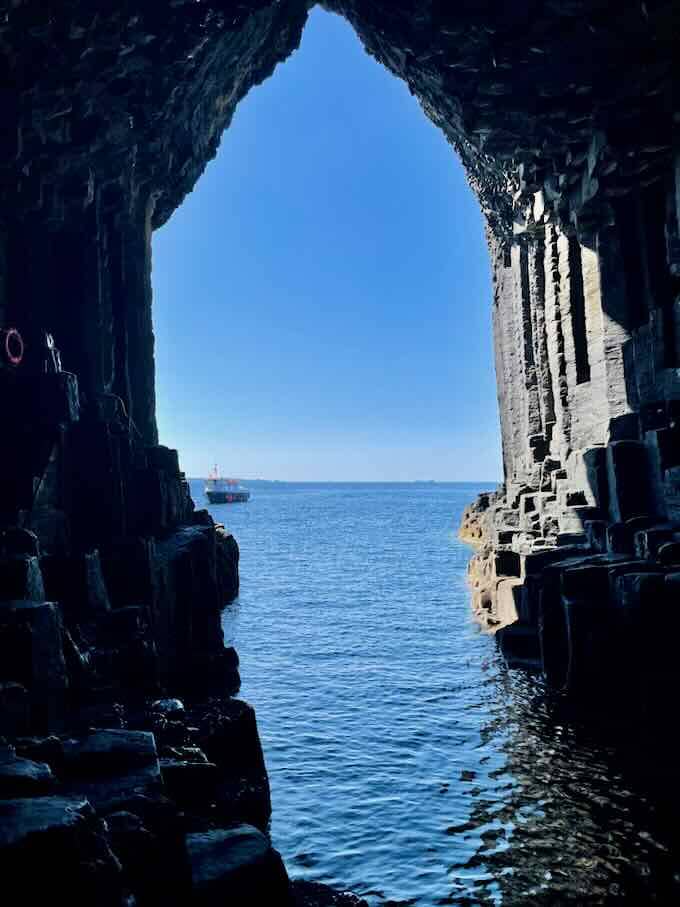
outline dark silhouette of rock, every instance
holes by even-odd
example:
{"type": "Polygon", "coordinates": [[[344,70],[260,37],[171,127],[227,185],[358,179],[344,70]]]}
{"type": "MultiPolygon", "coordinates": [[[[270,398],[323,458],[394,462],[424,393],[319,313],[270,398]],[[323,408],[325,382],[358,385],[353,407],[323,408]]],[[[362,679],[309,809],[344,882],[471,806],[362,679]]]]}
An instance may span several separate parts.
{"type": "Polygon", "coordinates": [[[50,600],[58,602],[70,623],[95,621],[110,611],[110,604],[106,587],[102,574],[98,550],[84,554],[72,556],[54,555],[44,557],[41,562],[42,573],[44,578],[46,594],[50,600]]]}
{"type": "Polygon", "coordinates": [[[45,600],[45,590],[39,561],[37,557],[24,555],[17,555],[5,558],[0,562],[0,582],[7,599],[22,599],[38,602],[45,600]]]}
{"type": "Polygon", "coordinates": [[[64,768],[64,745],[62,739],[56,736],[47,737],[16,737],[14,744],[17,755],[27,759],[46,763],[58,777],[62,775],[64,768]]]}
{"type": "Polygon", "coordinates": [[[154,737],[150,732],[122,730],[100,730],[76,739],[69,739],[64,742],[64,757],[67,770],[72,774],[95,777],[116,771],[157,764],[158,757],[154,737]]]}
{"type": "Polygon", "coordinates": [[[125,730],[104,730],[91,733],[82,738],[66,740],[64,744],[64,764],[65,790],[69,792],[81,792],[101,814],[123,809],[131,797],[138,795],[154,796],[162,792],[162,780],[154,738],[151,733],[125,730]]]}
{"type": "Polygon", "coordinates": [[[63,644],[63,626],[59,609],[54,603],[29,601],[0,601],[0,676],[7,680],[23,683],[29,691],[31,726],[42,730],[62,727],[65,721],[66,699],[68,685],[63,644]]]}
{"type": "Polygon", "coordinates": [[[180,699],[174,698],[167,698],[154,701],[151,705],[151,710],[154,714],[167,717],[177,717],[182,718],[185,714],[185,709],[184,704],[180,699]]]}
{"type": "Polygon", "coordinates": [[[122,878],[125,885],[136,892],[142,903],[158,903],[164,880],[169,874],[163,864],[164,860],[163,841],[147,828],[141,818],[132,812],[122,810],[106,815],[106,829],[111,848],[122,865],[122,878]]]}
{"type": "Polygon", "coordinates": [[[24,685],[14,682],[2,682],[0,686],[0,737],[16,738],[28,733],[30,726],[30,705],[28,691],[24,685]]]}
{"type": "Polygon", "coordinates": [[[220,602],[224,605],[230,602],[239,594],[239,549],[235,539],[231,533],[226,532],[222,526],[216,526],[216,549],[219,596],[220,602]]]}
{"type": "Polygon", "coordinates": [[[220,775],[218,766],[205,760],[192,761],[188,759],[170,758],[163,758],[160,762],[160,767],[165,789],[170,797],[181,806],[216,803],[218,796],[218,786],[220,775]]]}
{"type": "Polygon", "coordinates": [[[239,821],[254,825],[263,830],[267,828],[271,812],[271,803],[268,779],[257,728],[254,710],[247,703],[237,700],[223,700],[213,702],[190,713],[188,719],[197,726],[196,742],[209,761],[217,765],[220,771],[216,792],[216,810],[222,821],[235,822],[239,821]]]}
{"type": "Polygon", "coordinates": [[[55,779],[49,766],[45,763],[37,762],[17,756],[10,747],[0,747],[0,798],[12,799],[19,797],[30,797],[48,793],[55,787],[55,779]]]}
{"type": "Polygon", "coordinates": [[[282,860],[263,833],[248,825],[238,825],[233,828],[189,835],[187,839],[187,847],[194,904],[212,905],[226,901],[236,906],[256,903],[284,905],[292,904],[290,885],[282,860]]]}
{"type": "Polygon", "coordinates": [[[49,898],[57,903],[120,905],[122,894],[120,863],[112,853],[101,825],[95,818],[86,799],[77,797],[47,796],[27,799],[0,800],[0,871],[6,892],[20,892],[26,903],[40,903],[49,898]]]}
{"type": "Polygon", "coordinates": [[[37,535],[29,530],[16,527],[11,527],[0,533],[0,554],[4,557],[24,556],[33,557],[39,557],[40,553],[40,545],[37,535]]]}
{"type": "Polygon", "coordinates": [[[669,541],[660,545],[656,554],[659,564],[665,567],[676,567],[680,566],[680,541],[669,541]]]}

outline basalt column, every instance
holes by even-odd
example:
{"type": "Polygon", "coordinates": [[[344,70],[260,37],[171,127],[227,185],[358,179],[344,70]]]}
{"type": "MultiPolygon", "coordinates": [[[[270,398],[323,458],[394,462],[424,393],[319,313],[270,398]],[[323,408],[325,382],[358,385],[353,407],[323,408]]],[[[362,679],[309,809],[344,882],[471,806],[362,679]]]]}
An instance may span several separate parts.
{"type": "MultiPolygon", "coordinates": [[[[237,685],[234,656],[223,649],[219,610],[238,589],[236,543],[204,513],[196,515],[176,452],[156,445],[150,267],[151,203],[143,192],[133,193],[116,179],[100,187],[70,179],[49,195],[43,188],[42,213],[21,209],[2,226],[1,384],[6,427],[0,452],[3,486],[0,498],[0,601],[38,603],[56,618],[52,664],[63,663],[66,682],[59,702],[40,702],[36,690],[49,690],[52,681],[33,665],[41,640],[30,627],[23,668],[12,657],[0,671],[0,681],[27,683],[33,690],[25,727],[43,730],[65,725],[86,699],[97,699],[96,689],[124,689],[135,693],[210,686],[229,691],[237,685]]],[[[8,620],[3,651],[9,652],[27,609],[11,606],[0,625],[8,620]]]]}
{"type": "MultiPolygon", "coordinates": [[[[601,223],[582,231],[548,217],[541,191],[516,219],[510,253],[503,245],[494,247],[494,332],[506,482],[496,494],[483,496],[466,514],[461,534],[478,547],[470,572],[478,617],[497,633],[510,660],[539,666],[556,686],[610,702],[614,691],[626,688],[628,706],[663,708],[660,692],[675,678],[672,655],[654,633],[658,612],[673,610],[680,569],[678,374],[676,355],[678,320],[677,198],[673,160],[668,156],[652,181],[643,184],[632,174],[617,180],[600,200],[601,223]]],[[[609,151],[599,143],[604,171],[614,174],[609,151]]]]}
{"type": "Polygon", "coordinates": [[[3,324],[19,329],[26,348],[18,375],[28,369],[45,372],[45,337],[48,333],[61,353],[62,365],[78,377],[83,407],[96,407],[102,395],[116,394],[133,420],[140,438],[151,445],[156,442],[150,271],[150,217],[147,205],[137,214],[115,193],[98,193],[88,205],[64,221],[56,222],[30,217],[6,224],[3,324]]]}
{"type": "Polygon", "coordinates": [[[131,206],[117,204],[116,193],[107,199],[106,212],[108,265],[114,326],[114,378],[111,389],[124,401],[135,432],[148,444],[156,444],[158,440],[155,417],[155,389],[154,344],[151,299],[151,220],[153,204],[149,201],[131,206]]]}

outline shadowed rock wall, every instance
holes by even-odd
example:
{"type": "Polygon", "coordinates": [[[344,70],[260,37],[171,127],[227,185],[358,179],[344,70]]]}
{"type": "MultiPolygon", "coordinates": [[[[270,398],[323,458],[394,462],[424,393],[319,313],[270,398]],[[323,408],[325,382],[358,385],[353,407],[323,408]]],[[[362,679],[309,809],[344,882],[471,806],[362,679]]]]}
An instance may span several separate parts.
{"type": "MultiPolygon", "coordinates": [[[[64,886],[79,878],[92,901],[118,903],[131,890],[140,903],[166,898],[168,885],[183,902],[207,903],[254,877],[284,902],[290,894],[279,860],[253,829],[226,835],[205,818],[218,806],[225,821],[267,822],[268,794],[252,714],[227,697],[238,687],[236,654],[223,648],[218,612],[238,588],[238,547],[205,513],[195,514],[176,452],[158,445],[155,417],[150,237],[195,185],[241,99],[297,47],[310,5],[304,0],[175,0],[171,3],[66,0],[57,7],[26,0],[0,8],[3,125],[0,138],[0,733],[17,744],[0,755],[4,790],[53,795],[37,804],[17,799],[0,810],[11,831],[3,873],[50,854],[54,840],[80,842],[64,852],[64,886]],[[177,856],[177,875],[149,887],[134,854],[150,833],[156,845],[177,856]],[[178,806],[195,789],[189,825],[159,819],[157,796],[164,789],[178,806]],[[146,698],[180,692],[198,702],[215,693],[222,705],[193,705],[178,718],[174,699],[153,709],[146,698]],[[208,874],[215,852],[242,856],[208,874]],[[128,741],[109,734],[123,723],[140,735],[128,741]],[[106,832],[97,822],[116,806],[106,832]],[[34,817],[40,818],[43,838],[33,837],[34,817]],[[164,748],[160,767],[151,731],[164,748]],[[250,755],[230,763],[233,748],[250,755]],[[86,784],[82,773],[109,780],[86,784]],[[62,738],[27,737],[57,731],[62,738]]],[[[680,2],[581,0],[502,3],[474,0],[330,0],[324,5],[350,20],[367,50],[407,84],[462,159],[487,221],[494,290],[492,311],[505,475],[503,488],[470,508],[462,533],[480,547],[471,568],[478,614],[516,659],[542,668],[558,687],[602,688],[624,676],[637,697],[672,677],[670,654],[652,646],[652,614],[676,604],[680,573],[680,273],[677,61],[680,2]]]]}

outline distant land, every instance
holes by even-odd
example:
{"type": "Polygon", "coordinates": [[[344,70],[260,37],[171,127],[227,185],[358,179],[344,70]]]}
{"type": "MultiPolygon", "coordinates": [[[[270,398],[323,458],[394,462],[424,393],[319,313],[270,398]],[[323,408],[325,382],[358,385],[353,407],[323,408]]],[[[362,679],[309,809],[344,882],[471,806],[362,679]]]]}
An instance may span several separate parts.
{"type": "MultiPolygon", "coordinates": [[[[294,480],[233,477],[246,484],[255,485],[289,484],[298,485],[321,485],[332,484],[355,485],[359,484],[374,485],[449,485],[453,484],[474,486],[481,485],[499,485],[498,479],[460,480],[443,480],[425,479],[403,480],[337,480],[333,479],[323,480],[294,480]]],[[[190,476],[188,481],[205,481],[207,476],[190,476]]]]}

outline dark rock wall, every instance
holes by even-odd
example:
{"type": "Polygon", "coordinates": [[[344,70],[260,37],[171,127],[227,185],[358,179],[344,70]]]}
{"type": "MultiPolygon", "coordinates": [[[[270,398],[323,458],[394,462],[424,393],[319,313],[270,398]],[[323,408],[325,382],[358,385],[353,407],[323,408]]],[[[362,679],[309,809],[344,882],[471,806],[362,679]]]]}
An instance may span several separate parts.
{"type": "Polygon", "coordinates": [[[53,334],[63,354],[64,367],[78,374],[81,392],[91,405],[100,394],[114,393],[122,400],[135,431],[147,443],[156,443],[150,268],[150,229],[163,223],[193,185],[215,150],[239,100],[250,87],[270,74],[278,60],[288,55],[299,41],[304,14],[297,3],[253,4],[147,4],[60,3],[58,14],[43,4],[12,4],[0,23],[0,65],[3,70],[3,98],[7,119],[0,135],[0,268],[0,325],[17,326],[33,349],[44,330],[53,334]]]}

